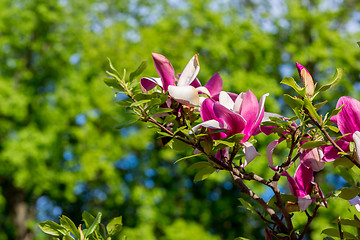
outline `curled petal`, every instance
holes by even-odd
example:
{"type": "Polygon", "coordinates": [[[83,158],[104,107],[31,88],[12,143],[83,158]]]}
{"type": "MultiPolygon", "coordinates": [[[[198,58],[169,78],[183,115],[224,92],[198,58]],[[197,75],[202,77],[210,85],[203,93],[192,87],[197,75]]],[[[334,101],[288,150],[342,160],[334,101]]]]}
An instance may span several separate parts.
{"type": "Polygon", "coordinates": [[[168,90],[168,86],[171,85],[175,85],[175,73],[173,68],[171,64],[168,59],[164,56],[160,54],[154,53],[152,53],[153,58],[156,70],[160,77],[162,81],[162,85],[165,92],[168,90]]]}
{"type": "Polygon", "coordinates": [[[168,88],[169,94],[172,98],[181,103],[188,106],[194,106],[199,105],[199,97],[198,93],[194,87],[190,86],[169,86],[168,88]]]}
{"type": "Polygon", "coordinates": [[[207,96],[211,96],[211,95],[207,88],[203,87],[197,87],[196,89],[198,93],[203,93],[207,95],[207,96]]]}
{"type": "Polygon", "coordinates": [[[298,202],[299,208],[302,210],[300,211],[305,211],[309,206],[312,202],[313,201],[310,195],[307,195],[303,197],[298,197],[298,202]]]}
{"type": "Polygon", "coordinates": [[[267,147],[267,158],[269,166],[269,167],[273,169],[274,168],[273,161],[273,152],[277,145],[283,141],[285,139],[280,138],[280,139],[275,140],[270,143],[267,147]]]}
{"type": "MultiPolygon", "coordinates": [[[[348,133],[353,133],[356,131],[360,131],[360,102],[357,100],[351,97],[346,96],[342,96],[338,101],[336,106],[337,108],[343,105],[342,110],[335,116],[333,116],[330,120],[334,122],[336,122],[341,133],[344,135],[348,133]]],[[[352,135],[348,135],[344,137],[347,141],[352,141],[352,135]]]]}
{"type": "Polygon", "coordinates": [[[217,119],[216,115],[215,114],[213,109],[214,103],[214,101],[212,99],[208,98],[206,99],[205,99],[201,105],[200,114],[203,121],[205,121],[213,119],[217,119]]]}
{"type": "Polygon", "coordinates": [[[161,86],[159,87],[163,88],[163,84],[162,83],[161,78],[143,77],[145,78],[141,78],[140,82],[143,93],[144,92],[150,91],[152,89],[157,86],[161,86]]]}
{"type": "Polygon", "coordinates": [[[300,157],[301,160],[304,165],[310,168],[314,171],[317,172],[323,169],[325,165],[325,163],[321,161],[324,156],[323,152],[322,152],[321,148],[312,148],[314,149],[309,149],[304,151],[304,152],[300,157]]]}
{"type": "Polygon", "coordinates": [[[226,126],[223,126],[225,125],[217,121],[212,119],[213,120],[209,120],[205,122],[199,124],[193,127],[190,133],[191,134],[197,131],[200,127],[204,127],[212,129],[226,129],[226,126]]]}
{"type": "Polygon", "coordinates": [[[244,168],[246,166],[254,159],[258,156],[261,156],[261,154],[257,152],[254,146],[249,142],[245,142],[244,144],[244,148],[243,150],[245,154],[245,161],[239,166],[242,168],[244,168]]]}
{"type": "Polygon", "coordinates": [[[215,73],[205,85],[205,86],[209,91],[211,95],[212,96],[213,96],[220,93],[223,87],[223,83],[222,79],[219,74],[220,73],[215,73]]]}
{"type": "MultiPolygon", "coordinates": [[[[329,162],[334,161],[342,156],[339,152],[334,146],[330,145],[331,146],[322,146],[321,148],[323,152],[324,156],[322,159],[322,161],[329,162]]],[[[349,142],[342,139],[341,139],[336,142],[336,143],[340,148],[346,152],[350,151],[349,146],[349,142]]]]}
{"type": "Polygon", "coordinates": [[[303,197],[311,193],[312,187],[313,174],[313,170],[305,165],[301,163],[297,169],[294,176],[294,179],[298,187],[297,191],[296,192],[296,196],[303,197]]]}
{"type": "Polygon", "coordinates": [[[198,59],[198,54],[197,54],[193,56],[184,69],[178,81],[178,86],[187,86],[191,84],[197,75],[200,69],[200,67],[198,59]]]}

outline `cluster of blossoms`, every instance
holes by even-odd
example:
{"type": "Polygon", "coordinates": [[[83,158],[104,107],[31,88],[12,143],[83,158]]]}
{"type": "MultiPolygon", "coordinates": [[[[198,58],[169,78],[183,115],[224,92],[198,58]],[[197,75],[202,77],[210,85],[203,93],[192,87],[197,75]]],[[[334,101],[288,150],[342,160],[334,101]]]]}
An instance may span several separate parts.
{"type": "MultiPolygon", "coordinates": [[[[241,190],[260,204],[270,216],[269,225],[265,232],[278,238],[278,232],[287,233],[291,239],[295,239],[290,212],[300,210],[305,212],[314,201],[316,206],[313,212],[313,217],[320,206],[327,206],[327,200],[314,178],[314,173],[322,170],[327,162],[333,162],[341,157],[349,160],[360,169],[360,102],[350,97],[341,97],[338,101],[333,114],[323,117],[318,115],[317,111],[323,104],[319,106],[314,105],[313,101],[317,94],[330,88],[340,79],[341,74],[336,75],[333,81],[317,90],[311,75],[305,67],[298,63],[296,65],[303,87],[298,86],[293,78],[284,78],[283,83],[292,87],[300,96],[296,97],[285,94],[283,99],[295,112],[296,116],[290,119],[275,113],[265,112],[264,106],[266,98],[269,94],[265,94],[258,100],[252,91],[248,90],[239,94],[223,91],[223,82],[218,72],[214,74],[203,87],[197,76],[200,69],[198,54],[192,57],[180,75],[176,73],[169,60],[162,55],[153,53],[152,57],[159,77],[144,77],[140,79],[141,94],[135,95],[125,80],[113,75],[119,82],[114,83],[111,78],[108,85],[123,88],[125,92],[135,104],[129,105],[141,120],[150,122],[158,126],[163,136],[180,141],[194,148],[194,156],[203,155],[209,162],[203,162],[195,167],[206,166],[206,171],[200,171],[205,175],[209,173],[209,168],[229,171],[234,181],[241,190]],[[258,134],[274,134],[279,137],[267,146],[267,156],[269,167],[274,173],[273,177],[267,180],[253,173],[248,173],[245,167],[259,155],[254,145],[254,137],[258,134]],[[254,180],[271,188],[276,198],[276,206],[283,216],[280,220],[276,211],[244,184],[243,180],[254,180]],[[286,177],[291,195],[296,199],[296,208],[287,208],[288,202],[283,202],[281,193],[277,185],[281,176],[286,177]],[[280,165],[274,165],[273,156],[274,149],[283,141],[288,142],[289,154],[280,165]],[[336,138],[329,135],[327,131],[337,129],[342,135],[336,138]],[[292,177],[287,171],[293,164],[298,166],[292,177]],[[161,98],[159,105],[152,99],[161,98]]],[[[342,195],[360,211],[360,199],[357,195],[360,191],[356,187],[354,193],[342,195]]],[[[306,228],[313,218],[306,212],[308,219],[308,223],[303,231],[296,239],[303,239],[306,228]]]]}
{"type": "MultiPolygon", "coordinates": [[[[182,73],[177,75],[180,79],[176,78],[174,69],[168,59],[162,55],[153,53],[153,59],[159,78],[146,77],[141,79],[142,90],[146,92],[158,85],[164,93],[168,91],[169,97],[166,106],[171,107],[171,98],[180,103],[192,107],[197,107],[203,122],[193,127],[191,131],[196,132],[202,127],[207,128],[212,139],[217,140],[239,134],[244,134],[240,142],[245,156],[244,160],[239,167],[243,168],[260,154],[249,141],[250,137],[261,132],[270,135],[272,127],[260,127],[261,122],[268,121],[271,116],[281,117],[280,115],[264,112],[264,104],[268,93],[262,96],[259,101],[250,90],[238,94],[222,91],[223,82],[218,72],[203,86],[197,78],[200,68],[197,54],[192,58],[186,66],[182,73]],[[226,130],[222,132],[216,131],[212,134],[212,130],[226,130]]],[[[318,186],[314,181],[314,173],[324,169],[324,162],[333,161],[341,156],[333,145],[320,148],[307,149],[300,156],[300,163],[293,177],[285,171],[282,175],[287,177],[291,193],[298,198],[299,207],[303,211],[316,199],[310,195],[315,187],[321,196],[325,197],[318,186]]],[[[356,106],[360,110],[360,103],[356,100],[349,97],[342,97],[338,102],[337,107],[345,104],[344,110],[337,115],[332,117],[331,121],[337,123],[342,134],[354,133],[352,137],[348,135],[337,142],[345,151],[349,149],[349,141],[353,141],[353,137],[360,139],[358,129],[355,124],[345,124],[350,121],[360,120],[360,111],[355,112],[356,106]]],[[[310,97],[314,95],[315,86],[309,71],[300,64],[296,63],[300,78],[306,91],[306,95],[310,97]]],[[[280,138],[269,144],[267,154],[270,168],[274,169],[272,155],[274,148],[285,139],[280,138]]],[[[229,156],[229,147],[217,151],[215,157],[221,161],[229,156]]]]}

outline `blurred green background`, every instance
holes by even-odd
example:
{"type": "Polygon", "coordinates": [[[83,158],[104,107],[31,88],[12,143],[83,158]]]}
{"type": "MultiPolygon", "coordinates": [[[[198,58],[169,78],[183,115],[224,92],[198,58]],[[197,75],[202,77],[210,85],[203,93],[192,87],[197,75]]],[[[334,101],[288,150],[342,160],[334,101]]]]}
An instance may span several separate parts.
{"type": "MultiPolygon", "coordinates": [[[[49,239],[37,228],[38,221],[55,220],[63,213],[80,225],[82,211],[87,210],[94,214],[102,210],[105,221],[119,215],[123,216],[128,239],[196,240],[209,239],[233,239],[241,235],[251,239],[262,239],[264,224],[239,204],[240,193],[225,173],[216,173],[204,182],[193,183],[194,172],[186,169],[192,161],[173,164],[176,159],[189,153],[177,153],[161,147],[152,130],[140,123],[117,130],[116,126],[134,117],[115,103],[114,92],[101,81],[108,67],[107,57],[111,58],[115,68],[134,70],[142,60],[148,60],[148,67],[142,76],[157,76],[151,57],[152,52],[164,54],[172,63],[176,72],[181,72],[188,61],[196,53],[200,53],[199,59],[201,67],[199,78],[204,84],[214,73],[219,72],[224,81],[224,89],[236,93],[250,89],[259,97],[268,91],[271,95],[266,101],[266,111],[293,116],[282,100],[282,93],[291,90],[279,84],[284,76],[293,76],[299,81],[295,66],[296,60],[308,68],[319,85],[329,82],[338,66],[346,69],[341,85],[321,96],[317,101],[328,100],[323,112],[333,108],[338,97],[347,94],[359,99],[360,50],[356,43],[360,38],[360,2],[355,0],[307,0],[302,1],[268,0],[208,0],[204,1],[186,0],[111,0],[105,1],[85,0],[1,0],[0,8],[0,239],[49,239]]],[[[319,239],[321,230],[328,226],[341,214],[345,217],[355,214],[346,200],[329,200],[329,209],[323,208],[310,229],[308,238],[319,239]]],[[[342,178],[332,173],[333,167],[330,162],[316,177],[325,193],[346,184],[342,178]]],[[[274,137],[260,135],[256,148],[264,155],[248,166],[252,170],[266,177],[270,176],[265,155],[266,146],[274,137]]],[[[261,186],[251,184],[255,191],[268,200],[272,195],[261,186]]],[[[297,213],[294,220],[300,229],[304,224],[305,217],[297,213]]],[[[280,147],[275,152],[279,162],[286,152],[280,147]]],[[[287,191],[285,183],[282,190],[287,191]]]]}

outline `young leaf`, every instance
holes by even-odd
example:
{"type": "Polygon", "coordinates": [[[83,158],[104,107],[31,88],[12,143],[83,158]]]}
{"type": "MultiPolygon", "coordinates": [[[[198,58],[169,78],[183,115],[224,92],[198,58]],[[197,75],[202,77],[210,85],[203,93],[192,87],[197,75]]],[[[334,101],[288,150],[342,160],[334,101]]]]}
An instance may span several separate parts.
{"type": "Polygon", "coordinates": [[[328,102],[327,100],[322,102],[321,102],[314,105],[315,109],[318,110],[328,102]]]}
{"type": "Polygon", "coordinates": [[[318,91],[319,92],[325,91],[330,88],[336,84],[341,80],[343,74],[343,70],[345,70],[341,68],[337,68],[336,71],[335,75],[330,83],[325,85],[321,87],[318,91]]]}
{"type": "Polygon", "coordinates": [[[175,164],[181,161],[195,157],[203,155],[203,153],[198,153],[200,154],[189,155],[191,156],[186,156],[177,160],[176,160],[174,164],[175,164]]]}
{"type": "Polygon", "coordinates": [[[304,103],[303,100],[293,97],[287,94],[284,94],[283,97],[284,102],[290,107],[293,109],[297,109],[295,108],[301,109],[304,103]]]}
{"type": "Polygon", "coordinates": [[[70,235],[64,235],[62,239],[63,240],[74,240],[74,238],[70,235]]]}
{"type": "Polygon", "coordinates": [[[71,219],[64,215],[60,217],[60,224],[66,228],[73,234],[76,239],[80,239],[80,235],[79,231],[76,226],[71,219]]]}
{"type": "Polygon", "coordinates": [[[284,77],[282,81],[280,83],[287,85],[293,88],[300,96],[304,97],[305,95],[305,88],[301,88],[295,81],[292,77],[284,77]]]}
{"type": "Polygon", "coordinates": [[[84,211],[82,215],[82,219],[84,222],[86,227],[89,228],[90,225],[94,222],[95,218],[95,217],[88,212],[86,211],[84,211]]]}
{"type": "Polygon", "coordinates": [[[48,220],[44,222],[40,222],[38,225],[41,230],[45,233],[52,236],[57,237],[59,237],[63,235],[66,235],[68,232],[66,228],[52,221],[48,220]]]}
{"type": "Polygon", "coordinates": [[[123,89],[116,78],[104,78],[103,80],[105,84],[109,86],[110,87],[115,88],[121,90],[123,89]]]}
{"type": "Polygon", "coordinates": [[[360,222],[358,220],[346,219],[341,219],[341,224],[344,225],[354,226],[355,227],[360,228],[360,222]]]}
{"type": "Polygon", "coordinates": [[[138,68],[134,71],[135,72],[130,73],[129,79],[130,83],[134,78],[138,76],[146,69],[147,65],[147,61],[142,61],[138,68]]]}
{"type": "Polygon", "coordinates": [[[123,224],[122,223],[122,217],[120,216],[121,217],[116,217],[111,220],[106,227],[106,228],[108,232],[109,236],[114,236],[121,232],[123,224]]]}
{"type": "Polygon", "coordinates": [[[307,98],[305,98],[304,101],[304,106],[315,119],[317,121],[320,123],[321,123],[321,119],[317,112],[316,111],[310,100],[307,98]]]}
{"type": "Polygon", "coordinates": [[[150,99],[147,99],[143,100],[137,101],[131,104],[130,107],[136,107],[143,104],[152,101],[150,99]]]}
{"type": "Polygon", "coordinates": [[[96,230],[96,229],[99,225],[101,221],[101,219],[102,213],[100,212],[98,213],[96,218],[88,229],[85,235],[85,239],[86,238],[96,230]]]}

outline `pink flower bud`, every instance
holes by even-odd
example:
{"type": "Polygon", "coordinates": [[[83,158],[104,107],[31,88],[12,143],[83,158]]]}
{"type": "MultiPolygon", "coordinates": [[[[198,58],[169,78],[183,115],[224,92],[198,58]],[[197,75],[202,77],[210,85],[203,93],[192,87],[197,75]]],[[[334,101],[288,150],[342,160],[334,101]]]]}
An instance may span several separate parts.
{"type": "Polygon", "coordinates": [[[311,97],[314,95],[316,84],[314,85],[313,79],[307,69],[297,62],[296,61],[296,66],[298,70],[300,78],[301,78],[302,87],[305,87],[306,96],[311,97]]]}

